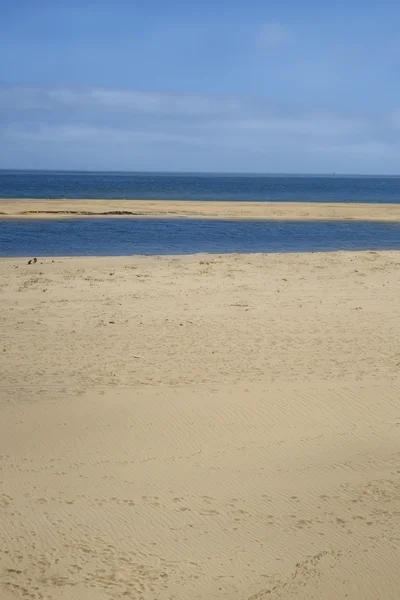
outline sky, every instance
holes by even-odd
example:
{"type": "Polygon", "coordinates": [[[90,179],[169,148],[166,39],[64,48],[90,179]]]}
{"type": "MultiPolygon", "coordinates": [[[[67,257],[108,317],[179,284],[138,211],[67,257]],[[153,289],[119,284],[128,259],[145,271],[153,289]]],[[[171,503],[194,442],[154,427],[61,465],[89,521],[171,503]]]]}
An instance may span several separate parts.
{"type": "Polygon", "coordinates": [[[394,0],[327,3],[315,0],[269,2],[265,0],[112,0],[0,0],[0,168],[39,169],[288,173],[400,173],[400,3],[394,0]]]}

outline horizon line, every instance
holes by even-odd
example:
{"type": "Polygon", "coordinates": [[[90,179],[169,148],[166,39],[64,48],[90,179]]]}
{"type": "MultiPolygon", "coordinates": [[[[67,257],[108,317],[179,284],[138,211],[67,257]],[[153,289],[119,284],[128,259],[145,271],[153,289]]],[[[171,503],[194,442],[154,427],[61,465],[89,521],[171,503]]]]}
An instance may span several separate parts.
{"type": "Polygon", "coordinates": [[[168,175],[221,176],[242,177],[240,176],[255,177],[328,177],[332,178],[337,177],[368,177],[377,178],[381,177],[394,178],[399,178],[400,174],[370,173],[351,173],[329,172],[280,172],[220,171],[202,171],[146,170],[138,170],[92,169],[66,169],[4,168],[0,168],[0,173],[8,172],[17,173],[64,173],[68,174],[79,173],[84,173],[91,174],[95,173],[102,174],[120,174],[143,175],[168,175]]]}

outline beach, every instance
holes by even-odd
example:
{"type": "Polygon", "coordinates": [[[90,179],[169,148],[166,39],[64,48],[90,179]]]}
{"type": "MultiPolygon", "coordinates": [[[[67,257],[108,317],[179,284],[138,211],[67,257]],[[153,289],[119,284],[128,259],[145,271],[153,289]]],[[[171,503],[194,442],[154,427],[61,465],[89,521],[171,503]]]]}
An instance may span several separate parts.
{"type": "Polygon", "coordinates": [[[276,220],[352,220],[400,222],[400,204],[335,202],[330,203],[320,202],[270,202],[204,201],[146,200],[112,200],[82,199],[44,200],[19,198],[7,199],[0,199],[0,219],[13,218],[25,219],[103,217],[130,218],[176,218],[276,220]]]}
{"type": "MultiPolygon", "coordinates": [[[[0,597],[5,600],[110,600],[125,598],[135,600],[307,600],[311,598],[329,600],[398,600],[400,593],[400,461],[400,252],[367,252],[219,255],[42,258],[30,265],[27,258],[0,258],[0,380],[0,597]]],[[[110,202],[106,201],[0,201],[1,217],[51,217],[53,209],[71,217],[71,210],[106,212],[120,208],[148,216],[321,219],[332,218],[400,220],[400,205],[342,205],[251,203],[235,208],[228,203],[110,202]]]]}

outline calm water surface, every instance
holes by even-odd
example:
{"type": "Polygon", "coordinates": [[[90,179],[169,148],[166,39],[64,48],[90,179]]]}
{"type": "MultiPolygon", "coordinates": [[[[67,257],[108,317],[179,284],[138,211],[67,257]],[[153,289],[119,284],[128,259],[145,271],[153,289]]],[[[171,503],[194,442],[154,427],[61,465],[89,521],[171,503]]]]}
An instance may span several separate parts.
{"type": "Polygon", "coordinates": [[[345,250],[400,250],[400,223],[351,222],[251,221],[240,221],[185,219],[136,219],[67,219],[63,220],[0,220],[0,256],[30,256],[123,255],[137,254],[142,255],[178,255],[204,252],[214,253],[295,252],[345,250]]]}
{"type": "Polygon", "coordinates": [[[233,175],[138,173],[26,171],[0,171],[0,198],[54,198],[155,199],[241,201],[299,201],[322,202],[375,202],[400,203],[400,177],[374,176],[367,177],[355,176],[315,176],[233,175]]]}

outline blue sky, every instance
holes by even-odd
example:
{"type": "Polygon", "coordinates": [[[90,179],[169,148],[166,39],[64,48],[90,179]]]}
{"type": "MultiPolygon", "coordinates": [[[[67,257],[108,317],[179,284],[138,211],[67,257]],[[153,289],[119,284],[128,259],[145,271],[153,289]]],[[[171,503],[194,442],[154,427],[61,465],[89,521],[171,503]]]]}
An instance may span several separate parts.
{"type": "Polygon", "coordinates": [[[17,168],[273,172],[400,173],[400,3],[386,0],[379,5],[371,0],[329,3],[314,0],[270,2],[254,0],[152,1],[0,0],[0,168],[17,168]]]}

